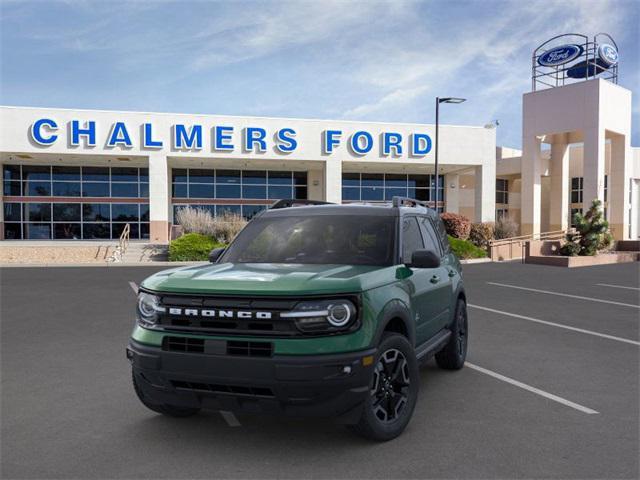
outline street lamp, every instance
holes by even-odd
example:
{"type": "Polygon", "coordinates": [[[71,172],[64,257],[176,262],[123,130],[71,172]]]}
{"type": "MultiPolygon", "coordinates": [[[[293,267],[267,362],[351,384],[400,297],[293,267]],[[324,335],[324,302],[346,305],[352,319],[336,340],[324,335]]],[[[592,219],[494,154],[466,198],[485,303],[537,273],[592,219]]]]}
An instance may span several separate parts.
{"type": "Polygon", "coordinates": [[[438,190],[439,183],[438,174],[438,149],[439,143],[438,139],[439,131],[439,107],[440,103],[446,103],[457,104],[465,102],[467,100],[464,98],[452,97],[436,97],[436,113],[435,136],[435,191],[436,193],[435,208],[437,211],[437,203],[439,199],[438,190]]]}

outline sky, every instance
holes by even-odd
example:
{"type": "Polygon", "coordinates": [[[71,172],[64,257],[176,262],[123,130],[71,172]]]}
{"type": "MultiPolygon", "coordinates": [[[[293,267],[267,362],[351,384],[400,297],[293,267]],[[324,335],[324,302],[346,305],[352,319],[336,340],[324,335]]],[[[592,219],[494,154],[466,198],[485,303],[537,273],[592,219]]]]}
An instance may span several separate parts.
{"type": "Polygon", "coordinates": [[[108,0],[24,1],[0,0],[0,105],[92,109],[420,123],[434,123],[434,97],[458,96],[469,99],[461,105],[442,105],[441,123],[480,126],[498,119],[497,144],[520,148],[522,95],[531,90],[531,53],[538,45],[557,34],[573,32],[592,36],[600,31],[611,34],[620,47],[619,83],[634,92],[632,145],[640,147],[640,0],[573,0],[375,1],[155,1],[123,2],[108,0]]]}

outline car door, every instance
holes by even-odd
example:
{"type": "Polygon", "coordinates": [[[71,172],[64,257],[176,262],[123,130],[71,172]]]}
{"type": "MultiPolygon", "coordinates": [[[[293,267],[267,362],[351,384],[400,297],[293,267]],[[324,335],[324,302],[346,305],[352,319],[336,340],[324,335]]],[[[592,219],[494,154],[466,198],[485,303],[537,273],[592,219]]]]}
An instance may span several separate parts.
{"type": "Polygon", "coordinates": [[[420,227],[426,249],[434,251],[441,258],[441,266],[434,270],[430,281],[433,286],[433,296],[429,305],[429,317],[434,324],[428,330],[434,333],[444,328],[450,323],[451,311],[451,301],[453,293],[453,283],[452,279],[456,272],[449,264],[448,260],[434,227],[433,223],[427,216],[419,218],[419,223],[420,227]]]}
{"type": "MultiPolygon", "coordinates": [[[[411,267],[412,275],[405,280],[412,305],[411,306],[416,325],[416,344],[420,344],[429,339],[435,332],[435,327],[432,321],[433,312],[432,303],[436,300],[438,283],[432,283],[432,279],[436,274],[435,269],[417,268],[411,267]]],[[[410,264],[413,251],[424,249],[424,243],[417,216],[404,216],[402,220],[402,263],[410,264]]]]}

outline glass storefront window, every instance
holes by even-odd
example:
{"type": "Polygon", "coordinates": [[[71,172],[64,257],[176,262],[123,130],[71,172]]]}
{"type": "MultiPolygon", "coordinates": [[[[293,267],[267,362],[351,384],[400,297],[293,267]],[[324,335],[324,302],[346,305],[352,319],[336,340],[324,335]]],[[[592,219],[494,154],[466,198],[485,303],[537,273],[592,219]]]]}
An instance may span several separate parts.
{"type": "MultiPolygon", "coordinates": [[[[354,173],[350,172],[342,174],[342,197],[344,202],[355,201],[376,202],[391,201],[394,196],[408,197],[427,202],[435,202],[432,206],[436,206],[436,183],[433,175],[411,174],[354,173]]],[[[444,175],[439,175],[438,184],[438,196],[439,207],[443,207],[444,197],[444,175]]]]}

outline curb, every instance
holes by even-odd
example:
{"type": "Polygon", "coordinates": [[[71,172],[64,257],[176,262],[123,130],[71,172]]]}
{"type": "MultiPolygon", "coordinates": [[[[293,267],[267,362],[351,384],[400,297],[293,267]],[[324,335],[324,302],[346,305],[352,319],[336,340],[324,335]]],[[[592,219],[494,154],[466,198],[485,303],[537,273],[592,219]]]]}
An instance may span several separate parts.
{"type": "Polygon", "coordinates": [[[472,264],[489,263],[493,261],[489,258],[481,258],[477,259],[466,259],[460,260],[461,265],[462,264],[472,264]]]}

